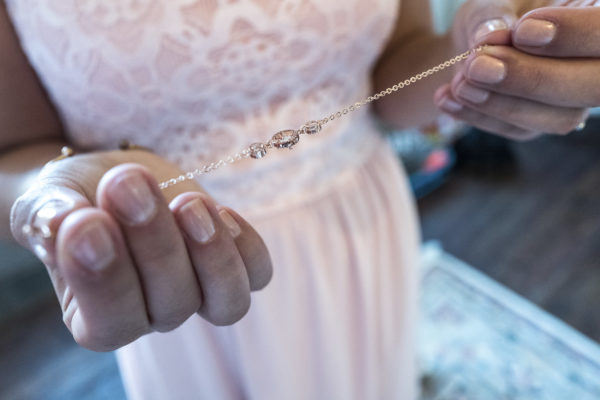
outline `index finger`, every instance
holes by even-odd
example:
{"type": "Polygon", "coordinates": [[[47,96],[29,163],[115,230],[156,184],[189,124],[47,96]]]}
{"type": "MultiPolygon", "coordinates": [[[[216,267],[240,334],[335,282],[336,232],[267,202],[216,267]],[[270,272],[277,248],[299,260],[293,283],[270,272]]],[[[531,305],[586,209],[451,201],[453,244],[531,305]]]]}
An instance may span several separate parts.
{"type": "Polygon", "coordinates": [[[600,2],[595,2],[599,5],[585,7],[551,7],[534,10],[524,15],[518,22],[513,32],[513,45],[524,52],[537,55],[561,58],[572,58],[576,57],[591,58],[600,57],[600,2]]]}

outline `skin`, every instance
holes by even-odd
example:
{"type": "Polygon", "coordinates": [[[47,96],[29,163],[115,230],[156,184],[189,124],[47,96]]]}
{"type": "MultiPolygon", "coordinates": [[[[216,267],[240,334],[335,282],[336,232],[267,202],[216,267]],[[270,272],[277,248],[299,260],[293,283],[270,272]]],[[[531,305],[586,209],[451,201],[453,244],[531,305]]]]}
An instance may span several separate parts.
{"type": "MultiPolygon", "coordinates": [[[[268,251],[258,233],[233,210],[220,208],[198,184],[188,181],[161,192],[157,188],[157,182],[181,173],[178,167],[151,153],[141,151],[89,152],[42,167],[46,160],[53,159],[66,142],[58,117],[21,50],[4,8],[0,1],[0,113],[0,178],[3,183],[3,194],[0,198],[0,215],[18,242],[40,255],[47,268],[63,310],[65,323],[78,343],[87,348],[100,351],[116,349],[149,332],[173,330],[196,312],[214,325],[229,325],[241,319],[250,306],[250,292],[264,288],[271,278],[273,271],[268,251]],[[152,212],[141,220],[121,211],[118,182],[125,177],[148,186],[153,204],[152,212]],[[103,243],[111,248],[99,266],[76,257],[76,241],[90,232],[91,226],[105,233],[103,243]],[[205,210],[215,228],[209,239],[200,242],[188,228],[186,212],[194,205],[205,210]],[[42,222],[53,235],[47,239],[23,233],[23,225],[42,222]],[[239,228],[233,230],[227,223],[232,218],[239,228]],[[39,213],[44,207],[53,213],[39,213]]],[[[484,40],[505,45],[487,49],[488,54],[509,63],[509,73],[504,81],[492,86],[479,85],[468,79],[469,60],[457,73],[451,85],[452,71],[447,71],[377,103],[376,110],[383,118],[399,125],[416,125],[428,122],[436,111],[430,98],[437,87],[436,103],[440,108],[442,99],[449,98],[463,105],[465,109],[452,115],[482,127],[487,126],[497,133],[512,137],[536,134],[546,118],[528,116],[506,100],[519,101],[537,114],[553,119],[565,131],[577,122],[587,106],[597,105],[594,88],[598,88],[597,74],[592,74],[599,51],[577,37],[597,37],[598,13],[571,16],[571,6],[543,11],[560,23],[559,37],[547,48],[521,49],[508,46],[511,31],[496,33],[484,40]],[[464,81],[490,91],[489,103],[474,105],[460,100],[454,88],[464,81]],[[557,78],[553,68],[559,68],[561,77],[576,77],[568,80],[557,78]],[[573,60],[580,54],[589,60],[573,60]]],[[[375,87],[385,88],[450,56],[463,47],[482,22],[515,7],[490,9],[490,2],[469,1],[462,9],[453,37],[434,38],[421,1],[411,0],[403,4],[396,30],[374,73],[375,87]]],[[[522,17],[524,10],[520,7],[514,21],[522,17]]],[[[0,231],[4,240],[10,237],[8,232],[0,231]]]]}
{"type": "Polygon", "coordinates": [[[463,5],[455,19],[452,31],[445,36],[437,37],[433,34],[427,12],[419,1],[407,1],[404,6],[406,26],[397,28],[385,53],[377,66],[374,82],[378,91],[480,44],[489,44],[482,54],[474,55],[453,70],[446,70],[412,87],[402,90],[375,103],[375,108],[379,115],[399,128],[404,128],[432,123],[440,112],[448,114],[471,125],[502,136],[517,140],[533,139],[544,133],[563,135],[570,132],[588,117],[588,108],[600,106],[600,85],[597,72],[599,68],[600,2],[585,0],[576,1],[470,0],[463,5]],[[555,23],[558,30],[553,41],[543,46],[527,46],[519,39],[519,28],[526,20],[535,18],[555,23]],[[475,60],[485,54],[505,63],[507,71],[505,79],[495,84],[484,84],[475,80],[470,70],[475,60]],[[477,38],[476,34],[487,21],[503,19],[509,27],[477,38]],[[489,93],[485,101],[476,104],[464,97],[465,88],[474,87],[489,93]],[[462,107],[458,112],[453,104],[462,107]]]}
{"type": "MultiPolygon", "coordinates": [[[[188,181],[163,191],[159,191],[157,182],[183,173],[178,167],[151,153],[143,151],[90,152],[45,165],[46,161],[55,157],[66,143],[57,115],[22,52],[5,10],[4,3],[0,2],[0,110],[0,124],[3,128],[0,137],[0,179],[3,183],[3,195],[0,199],[0,210],[4,228],[9,226],[15,240],[40,256],[48,271],[63,311],[64,322],[78,343],[91,350],[106,351],[121,347],[149,332],[172,330],[196,313],[215,325],[230,325],[242,318],[250,307],[250,292],[264,288],[270,280],[273,272],[270,258],[264,242],[252,226],[233,210],[221,207],[195,182],[188,181]],[[143,222],[119,211],[117,182],[125,177],[146,184],[150,189],[154,210],[143,222]],[[93,226],[106,233],[104,243],[112,249],[106,252],[101,264],[85,262],[75,256],[78,241],[93,226]],[[194,203],[206,211],[215,229],[207,240],[199,241],[186,228],[186,211],[194,203]],[[45,225],[52,234],[50,238],[24,234],[23,227],[28,224],[45,225]],[[226,222],[232,219],[238,225],[234,230],[226,222]]],[[[2,231],[3,239],[9,239],[10,232],[2,231]]]]}
{"type": "Polygon", "coordinates": [[[438,88],[434,96],[434,101],[441,110],[476,127],[517,140],[533,139],[544,133],[563,135],[572,131],[588,117],[588,108],[600,105],[600,7],[600,1],[551,1],[517,2],[504,0],[482,8],[482,1],[468,2],[460,11],[454,31],[455,41],[464,47],[475,46],[484,43],[493,44],[481,54],[471,56],[456,73],[451,82],[438,88]],[[526,22],[535,19],[553,23],[556,27],[556,33],[553,40],[544,45],[532,46],[525,40],[520,29],[526,22]],[[506,74],[501,81],[494,83],[484,83],[478,80],[474,66],[482,67],[481,59],[485,58],[505,64],[506,74]],[[493,32],[478,38],[475,34],[483,22],[499,18],[507,22],[509,29],[493,32]],[[474,87],[487,94],[484,101],[474,101],[464,94],[474,87]],[[448,100],[462,105],[460,110],[448,106],[448,100]]]}
{"type": "Polygon", "coordinates": [[[14,236],[25,246],[31,248],[40,243],[49,253],[42,258],[47,268],[64,313],[64,320],[77,342],[88,349],[103,351],[116,349],[151,331],[169,331],[180,325],[196,312],[215,325],[229,325],[244,317],[250,305],[250,291],[263,289],[272,277],[272,266],[266,246],[256,231],[240,216],[232,210],[220,208],[195,182],[190,181],[161,193],[156,179],[180,173],[177,167],[154,155],[143,151],[127,151],[128,162],[124,164],[122,151],[81,155],[50,164],[42,170],[35,184],[17,200],[13,208],[12,223],[14,236]],[[156,206],[155,211],[141,221],[119,211],[119,200],[115,200],[114,192],[119,190],[117,182],[124,177],[147,182],[156,206]],[[73,253],[79,237],[92,225],[100,225],[108,232],[115,254],[100,267],[84,263],[73,253]],[[199,202],[208,210],[216,231],[206,241],[200,242],[186,229],[184,209],[193,202],[199,202]],[[38,209],[49,202],[57,214],[46,223],[56,235],[48,240],[25,235],[18,228],[39,218],[38,209]],[[239,224],[239,231],[233,231],[225,222],[222,212],[226,212],[239,224]]]}

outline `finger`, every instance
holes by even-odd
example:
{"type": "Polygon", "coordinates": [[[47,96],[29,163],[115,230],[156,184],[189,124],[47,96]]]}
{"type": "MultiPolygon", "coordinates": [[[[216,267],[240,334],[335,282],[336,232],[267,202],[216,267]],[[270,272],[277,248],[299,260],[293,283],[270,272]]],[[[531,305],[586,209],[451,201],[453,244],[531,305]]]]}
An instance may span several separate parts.
{"type": "Polygon", "coordinates": [[[200,289],[197,284],[193,268],[187,252],[184,240],[168,206],[158,187],[158,184],[147,169],[137,164],[123,164],[109,170],[100,181],[97,192],[99,206],[116,217],[120,225],[140,277],[145,296],[150,321],[153,328],[158,331],[168,331],[177,327],[200,308],[201,300],[200,289]]]}
{"type": "Polygon", "coordinates": [[[486,48],[480,53],[468,59],[464,65],[465,77],[472,83],[478,86],[504,94],[523,98],[561,107],[583,108],[594,107],[600,104],[600,90],[598,90],[598,71],[600,67],[600,60],[576,59],[555,59],[535,56],[523,53],[510,47],[500,46],[494,46],[486,48]]]}
{"type": "Polygon", "coordinates": [[[500,94],[486,90],[470,84],[459,74],[453,81],[451,87],[453,97],[464,106],[499,120],[505,121],[529,131],[541,132],[555,134],[566,134],[572,131],[587,119],[588,109],[577,109],[552,106],[533,101],[500,94]]]}
{"type": "Polygon", "coordinates": [[[459,11],[455,20],[455,26],[460,27],[456,32],[455,40],[459,43],[465,43],[471,48],[484,44],[498,45],[502,44],[506,45],[510,44],[511,36],[511,29],[517,21],[517,11],[512,1],[499,1],[491,2],[488,0],[473,0],[464,4],[459,11]]]}
{"type": "Polygon", "coordinates": [[[513,42],[516,47],[528,53],[552,57],[575,58],[575,57],[596,58],[600,57],[600,6],[592,7],[557,7],[541,8],[530,12],[523,16],[518,22],[513,33],[513,42]]]}
{"type": "Polygon", "coordinates": [[[227,207],[223,207],[218,210],[222,220],[225,221],[232,231],[240,230],[240,234],[235,237],[235,242],[242,258],[248,274],[251,290],[255,291],[263,289],[270,281],[272,277],[273,271],[271,259],[267,248],[261,237],[248,222],[233,210],[227,207]]]}
{"type": "Polygon", "coordinates": [[[487,132],[494,133],[514,140],[521,141],[530,140],[539,137],[541,133],[529,131],[514,125],[489,116],[461,104],[457,99],[453,97],[450,86],[448,85],[441,88],[436,92],[434,100],[436,105],[443,111],[455,118],[463,121],[472,126],[487,132]]]}
{"type": "Polygon", "coordinates": [[[69,289],[65,292],[66,298],[62,301],[65,309],[64,318],[76,341],[82,346],[95,351],[106,351],[113,350],[130,342],[149,331],[149,325],[142,291],[136,271],[117,223],[104,211],[94,208],[84,208],[71,213],[63,222],[57,235],[57,262],[69,289]]]}
{"type": "Polygon", "coordinates": [[[219,213],[214,202],[207,195],[195,193],[181,195],[171,203],[171,207],[181,229],[185,234],[187,247],[198,277],[202,291],[203,299],[199,314],[215,325],[230,325],[242,318],[248,311],[250,304],[250,282],[243,260],[237,248],[235,240],[242,234],[241,227],[237,227],[219,213]]]}

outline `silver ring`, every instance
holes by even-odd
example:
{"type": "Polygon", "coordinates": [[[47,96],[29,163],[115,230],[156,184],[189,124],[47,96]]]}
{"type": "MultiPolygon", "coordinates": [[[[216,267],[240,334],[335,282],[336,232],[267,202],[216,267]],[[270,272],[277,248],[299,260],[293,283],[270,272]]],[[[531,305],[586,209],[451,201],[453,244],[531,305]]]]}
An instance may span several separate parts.
{"type": "Polygon", "coordinates": [[[579,132],[584,130],[586,127],[587,121],[584,121],[577,125],[577,128],[576,126],[575,131],[579,132]]]}
{"type": "Polygon", "coordinates": [[[37,227],[32,225],[27,224],[22,227],[22,232],[25,236],[32,237],[36,237],[42,239],[52,239],[54,236],[54,232],[52,232],[50,228],[46,225],[42,225],[41,227],[37,227]]]}

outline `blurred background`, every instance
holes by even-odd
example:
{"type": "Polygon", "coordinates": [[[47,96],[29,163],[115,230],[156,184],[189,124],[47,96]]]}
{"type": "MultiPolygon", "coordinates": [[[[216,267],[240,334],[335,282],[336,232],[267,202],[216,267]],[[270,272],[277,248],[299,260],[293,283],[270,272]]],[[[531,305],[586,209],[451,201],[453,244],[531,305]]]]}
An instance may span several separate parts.
{"type": "MultiPolygon", "coordinates": [[[[478,348],[469,348],[451,362],[427,351],[460,347],[446,337],[430,337],[428,330],[421,344],[424,398],[431,399],[564,399],[560,393],[579,399],[600,399],[600,353],[595,342],[600,341],[600,125],[600,118],[592,117],[584,130],[565,137],[544,137],[528,143],[513,143],[444,119],[437,126],[419,131],[391,131],[382,127],[409,173],[418,204],[425,243],[435,243],[437,258],[430,262],[452,276],[451,295],[441,298],[439,286],[448,282],[423,273],[423,327],[448,323],[448,310],[454,307],[452,325],[468,326],[470,330],[461,336],[474,334],[478,348]],[[456,376],[462,362],[487,366],[481,371],[487,378],[466,380],[456,376]],[[489,302],[507,314],[491,315],[489,302]],[[543,349],[536,349],[534,341],[547,336],[543,349]],[[551,385],[549,376],[557,386],[549,396],[551,385]],[[502,355],[498,348],[510,349],[502,355]],[[459,267],[453,260],[462,260],[459,267]],[[470,320],[483,323],[476,326],[470,320]]],[[[113,353],[97,354],[78,347],[62,323],[61,312],[44,268],[33,256],[8,243],[0,244],[0,399],[121,399],[125,397],[113,353]]],[[[435,2],[433,17],[440,32],[446,29],[460,1],[441,0],[435,2]]]]}

